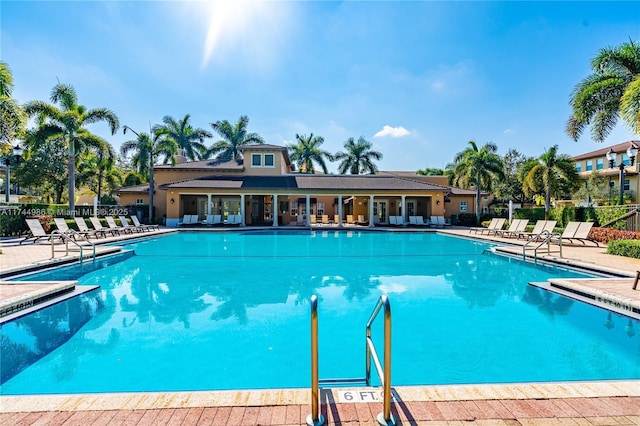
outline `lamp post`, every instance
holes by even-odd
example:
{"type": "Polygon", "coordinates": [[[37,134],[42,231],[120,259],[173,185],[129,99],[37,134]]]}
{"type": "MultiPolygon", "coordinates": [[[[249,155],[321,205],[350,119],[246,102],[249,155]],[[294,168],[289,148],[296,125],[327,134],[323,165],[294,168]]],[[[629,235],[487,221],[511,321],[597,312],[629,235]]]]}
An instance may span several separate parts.
{"type": "MultiPolygon", "coordinates": [[[[624,182],[625,166],[623,161],[620,161],[619,167],[619,205],[624,205],[624,182]]],[[[630,161],[630,165],[633,166],[638,152],[638,147],[631,141],[626,151],[627,157],[628,155],[630,161]]],[[[616,158],[616,154],[612,148],[607,152],[606,156],[609,161],[609,167],[611,168],[615,167],[613,165],[616,158]]]]}
{"type": "Polygon", "coordinates": [[[12,148],[12,152],[6,156],[4,160],[6,176],[5,185],[5,202],[9,203],[10,199],[10,167],[12,156],[15,156],[17,160],[22,154],[23,150],[18,143],[16,146],[12,148]]]}
{"type": "MultiPolygon", "coordinates": [[[[154,223],[153,213],[154,191],[155,184],[154,183],[154,172],[153,168],[155,163],[155,160],[153,150],[153,128],[150,128],[150,133],[148,137],[149,161],[149,223],[152,224],[154,223]]],[[[127,130],[131,131],[133,133],[140,139],[141,135],[130,127],[125,125],[123,128],[123,133],[126,134],[127,130]]]]}

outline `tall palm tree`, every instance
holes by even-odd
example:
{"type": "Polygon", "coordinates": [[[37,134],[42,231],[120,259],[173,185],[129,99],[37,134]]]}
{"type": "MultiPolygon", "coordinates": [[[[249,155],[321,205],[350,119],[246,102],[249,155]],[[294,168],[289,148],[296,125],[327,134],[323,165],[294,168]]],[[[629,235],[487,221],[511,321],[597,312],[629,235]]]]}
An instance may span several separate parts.
{"type": "Polygon", "coordinates": [[[551,197],[572,192],[580,185],[580,179],[576,170],[574,160],[569,156],[565,154],[558,154],[559,145],[555,145],[546,151],[537,159],[527,161],[520,170],[520,179],[523,183],[523,188],[527,196],[537,195],[544,193],[545,205],[545,219],[548,219],[551,203],[551,197]]]}
{"type": "Polygon", "coordinates": [[[103,121],[107,122],[113,136],[119,127],[119,121],[115,113],[108,109],[102,108],[87,110],[85,106],[79,105],[75,89],[70,85],[58,83],[52,90],[50,97],[51,102],[60,104],[60,108],[41,101],[32,101],[26,104],[24,108],[29,117],[37,117],[40,125],[38,129],[39,137],[59,137],[63,138],[68,148],[68,176],[69,208],[72,215],[75,210],[75,164],[78,153],[85,151],[90,147],[100,150],[106,148],[107,143],[101,138],[91,133],[86,129],[85,125],[103,121]]]}
{"type": "Polygon", "coordinates": [[[309,136],[296,134],[297,144],[291,144],[287,146],[291,160],[295,162],[300,172],[315,174],[314,162],[320,166],[326,175],[328,171],[325,161],[325,158],[330,161],[334,160],[332,154],[320,148],[325,139],[320,136],[314,136],[312,132],[309,136]]]}
{"type": "Polygon", "coordinates": [[[24,111],[13,98],[13,77],[9,66],[4,62],[0,61],[0,152],[10,150],[12,142],[15,138],[20,137],[24,130],[26,119],[24,111]]]}
{"type": "Polygon", "coordinates": [[[453,184],[464,188],[468,188],[473,185],[476,189],[476,221],[480,224],[481,208],[481,193],[482,189],[490,190],[495,182],[503,178],[503,163],[501,158],[497,153],[497,146],[490,142],[479,148],[474,140],[468,142],[469,147],[455,155],[453,166],[453,184]]]}
{"type": "Polygon", "coordinates": [[[631,41],[614,48],[610,47],[601,49],[591,62],[592,73],[575,86],[570,96],[570,102],[573,112],[566,125],[566,131],[574,140],[578,140],[585,127],[591,125],[591,132],[594,140],[602,143],[615,126],[620,116],[633,131],[640,134],[640,43],[631,41]]]}
{"type": "Polygon", "coordinates": [[[190,114],[186,114],[182,119],[177,120],[170,116],[165,116],[162,120],[170,138],[177,142],[180,149],[182,149],[185,157],[190,160],[198,160],[208,158],[208,151],[204,143],[205,138],[211,138],[212,134],[204,129],[198,128],[193,128],[189,122],[190,118],[190,114]]]}
{"type": "Polygon", "coordinates": [[[90,153],[83,158],[79,166],[79,172],[82,177],[87,183],[90,188],[95,191],[99,204],[102,197],[102,190],[106,186],[112,189],[116,188],[121,185],[123,180],[122,173],[115,167],[115,154],[102,151],[98,153],[90,153]]]}
{"type": "Polygon", "coordinates": [[[341,160],[339,167],[339,174],[346,174],[348,170],[352,174],[359,174],[368,172],[374,175],[378,169],[373,160],[380,160],[383,156],[381,152],[371,150],[372,144],[361,135],[356,143],[353,138],[349,138],[344,145],[346,152],[340,151],[334,155],[334,160],[341,160]]]}
{"type": "Polygon", "coordinates": [[[170,162],[175,165],[175,155],[177,154],[178,146],[177,142],[170,138],[167,129],[157,125],[152,127],[149,133],[139,133],[125,125],[123,129],[125,135],[128,130],[136,135],[136,139],[124,142],[121,147],[121,154],[126,157],[129,152],[133,152],[132,160],[132,165],[137,168],[138,172],[148,176],[149,188],[149,219],[150,223],[154,223],[153,212],[153,198],[155,186],[154,181],[154,166],[160,157],[164,157],[164,163],[170,162]]]}
{"type": "Polygon", "coordinates": [[[213,128],[223,139],[213,144],[209,152],[213,155],[217,155],[217,158],[226,160],[237,159],[241,158],[238,147],[242,145],[255,144],[263,144],[265,143],[262,137],[256,133],[248,133],[247,128],[249,120],[247,116],[241,116],[234,126],[226,120],[210,123],[213,128]]]}

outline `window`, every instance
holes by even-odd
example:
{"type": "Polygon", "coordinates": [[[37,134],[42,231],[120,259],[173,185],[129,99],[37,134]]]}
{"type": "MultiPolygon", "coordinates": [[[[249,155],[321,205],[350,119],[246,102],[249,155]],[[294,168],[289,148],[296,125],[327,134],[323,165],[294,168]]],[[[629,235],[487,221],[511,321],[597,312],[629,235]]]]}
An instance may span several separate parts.
{"type": "Polygon", "coordinates": [[[319,202],[317,205],[318,215],[323,215],[324,213],[325,207],[325,203],[323,202],[319,202]]]}
{"type": "Polygon", "coordinates": [[[630,165],[630,161],[629,157],[626,153],[622,155],[622,162],[625,166],[629,166],[630,165]]]}
{"type": "Polygon", "coordinates": [[[291,202],[290,203],[290,215],[293,216],[297,216],[298,214],[298,202],[293,201],[291,202]]]}
{"type": "Polygon", "coordinates": [[[135,204],[138,205],[142,205],[144,204],[144,200],[142,199],[137,198],[135,204]]]}
{"type": "Polygon", "coordinates": [[[460,201],[460,207],[459,211],[462,212],[466,212],[467,210],[467,201],[460,201]]]}
{"type": "Polygon", "coordinates": [[[252,160],[251,165],[254,167],[261,167],[262,165],[262,158],[260,154],[252,154],[252,160]]]}
{"type": "Polygon", "coordinates": [[[580,162],[576,162],[576,172],[580,172],[582,171],[581,168],[582,170],[581,164],[580,162]]]}
{"type": "Polygon", "coordinates": [[[488,195],[484,195],[486,196],[483,196],[483,200],[488,201],[489,198],[488,195]]]}
{"type": "Polygon", "coordinates": [[[592,171],[593,169],[593,160],[587,160],[586,163],[586,171],[592,171]]]}
{"type": "Polygon", "coordinates": [[[486,206],[485,206],[482,208],[483,214],[488,214],[489,212],[489,208],[486,206]]]}
{"type": "Polygon", "coordinates": [[[264,154],[264,167],[274,167],[274,154],[264,154]]]}
{"type": "Polygon", "coordinates": [[[623,184],[623,190],[628,191],[630,188],[630,180],[628,179],[624,179],[623,184]]]}
{"type": "Polygon", "coordinates": [[[600,158],[596,160],[597,164],[596,165],[597,170],[603,170],[604,168],[604,159],[600,158]]]}

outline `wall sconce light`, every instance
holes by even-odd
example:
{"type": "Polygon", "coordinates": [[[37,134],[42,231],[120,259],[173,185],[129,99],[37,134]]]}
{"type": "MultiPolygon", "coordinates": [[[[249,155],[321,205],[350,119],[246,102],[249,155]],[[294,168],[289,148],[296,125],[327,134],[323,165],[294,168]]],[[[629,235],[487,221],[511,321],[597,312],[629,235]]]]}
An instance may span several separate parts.
{"type": "Polygon", "coordinates": [[[170,200],[171,205],[172,204],[176,203],[175,202],[175,201],[172,197],[170,200]]]}
{"type": "Polygon", "coordinates": [[[436,205],[440,205],[440,200],[436,200],[436,205]]]}

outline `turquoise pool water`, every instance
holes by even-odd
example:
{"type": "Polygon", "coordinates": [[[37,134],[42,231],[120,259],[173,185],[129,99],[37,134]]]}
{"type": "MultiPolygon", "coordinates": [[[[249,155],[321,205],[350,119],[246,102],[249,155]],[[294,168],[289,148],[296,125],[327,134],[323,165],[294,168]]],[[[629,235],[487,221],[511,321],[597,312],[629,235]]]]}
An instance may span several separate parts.
{"type": "MultiPolygon", "coordinates": [[[[319,296],[320,378],[364,376],[364,326],[380,294],[388,294],[393,314],[393,385],[512,382],[640,378],[640,324],[636,321],[526,285],[553,277],[580,277],[578,272],[526,263],[487,252],[488,244],[431,233],[338,232],[294,233],[249,232],[245,233],[181,233],[126,245],[136,254],[120,256],[103,267],[63,268],[40,276],[78,279],[81,284],[99,284],[100,289],[3,325],[0,331],[2,339],[2,394],[238,389],[310,387],[310,296],[319,296]]],[[[382,344],[382,321],[377,322],[372,333],[378,346],[382,344]]]]}

